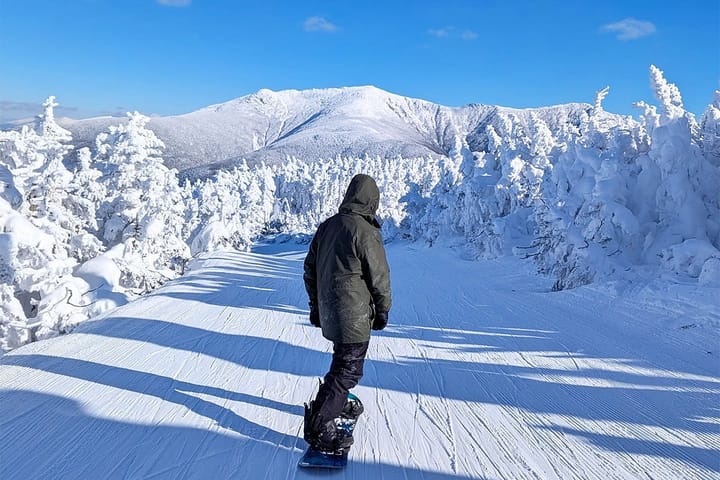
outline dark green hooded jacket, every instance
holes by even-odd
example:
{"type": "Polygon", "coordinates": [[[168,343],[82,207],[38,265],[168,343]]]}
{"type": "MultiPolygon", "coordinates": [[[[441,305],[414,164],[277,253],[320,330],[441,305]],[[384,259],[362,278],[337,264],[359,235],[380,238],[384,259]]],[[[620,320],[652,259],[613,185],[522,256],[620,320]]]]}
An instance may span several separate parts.
{"type": "Polygon", "coordinates": [[[317,305],[324,338],[339,343],[357,343],[369,341],[374,311],[389,311],[391,304],[389,269],[378,223],[375,216],[379,203],[379,190],[372,177],[360,174],[352,179],[338,213],[321,224],[313,239],[304,263],[304,282],[311,304],[317,305]]]}

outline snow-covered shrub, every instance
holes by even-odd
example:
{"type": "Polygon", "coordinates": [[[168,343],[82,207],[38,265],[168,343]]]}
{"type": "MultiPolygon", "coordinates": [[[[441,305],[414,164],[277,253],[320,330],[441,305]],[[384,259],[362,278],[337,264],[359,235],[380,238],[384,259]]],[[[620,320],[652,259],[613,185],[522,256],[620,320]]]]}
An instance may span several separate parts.
{"type": "MultiPolygon", "coordinates": [[[[22,203],[22,195],[19,190],[15,187],[15,180],[13,174],[6,165],[0,163],[0,198],[4,199],[12,208],[18,208],[22,203]]],[[[3,157],[2,149],[8,146],[9,142],[3,138],[7,139],[13,131],[9,134],[4,134],[4,132],[0,132],[0,157],[3,157]]]]}
{"type": "Polygon", "coordinates": [[[16,295],[15,270],[18,266],[15,260],[18,250],[16,233],[7,231],[5,224],[18,221],[23,218],[13,210],[11,206],[4,198],[0,198],[0,247],[0,352],[20,346],[30,340],[29,331],[26,327],[27,320],[25,311],[16,295]]]}
{"type": "Polygon", "coordinates": [[[685,111],[677,88],[666,81],[660,70],[653,66],[651,70],[651,84],[661,105],[660,114],[654,107],[643,104],[642,122],[607,114],[601,109],[601,101],[608,89],[601,91],[595,108],[580,128],[579,133],[553,163],[552,172],[543,186],[542,201],[535,206],[536,236],[530,255],[534,256],[541,270],[557,276],[556,288],[565,288],[587,283],[596,278],[619,277],[635,266],[660,264],[661,268],[697,278],[706,262],[718,257],[718,237],[720,210],[717,187],[720,183],[718,166],[713,159],[712,131],[718,125],[711,106],[704,117],[702,134],[692,115],[685,111]]]}
{"type": "Polygon", "coordinates": [[[49,233],[36,226],[26,217],[11,209],[4,200],[0,200],[0,255],[3,267],[0,273],[0,284],[5,301],[2,307],[4,317],[9,320],[5,325],[8,344],[2,348],[10,348],[18,346],[17,342],[24,343],[35,338],[35,331],[44,318],[56,314],[46,300],[55,295],[59,288],[70,276],[76,262],[65,254],[57,240],[49,233]]]}

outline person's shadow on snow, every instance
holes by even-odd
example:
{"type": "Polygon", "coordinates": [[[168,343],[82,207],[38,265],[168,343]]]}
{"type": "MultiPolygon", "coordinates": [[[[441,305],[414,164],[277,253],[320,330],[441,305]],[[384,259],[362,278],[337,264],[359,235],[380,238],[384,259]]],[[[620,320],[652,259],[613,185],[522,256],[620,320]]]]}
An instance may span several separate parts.
{"type": "Polygon", "coordinates": [[[275,444],[290,448],[294,447],[294,440],[280,433],[245,419],[229,409],[207,400],[201,398],[196,394],[203,394],[233,401],[240,401],[301,416],[303,412],[302,407],[242,393],[230,391],[215,387],[194,384],[155,374],[100,364],[84,360],[38,355],[11,355],[2,359],[2,364],[26,367],[109,386],[145,395],[150,395],[168,402],[183,406],[201,416],[212,420],[220,426],[241,434],[265,439],[275,444]]]}

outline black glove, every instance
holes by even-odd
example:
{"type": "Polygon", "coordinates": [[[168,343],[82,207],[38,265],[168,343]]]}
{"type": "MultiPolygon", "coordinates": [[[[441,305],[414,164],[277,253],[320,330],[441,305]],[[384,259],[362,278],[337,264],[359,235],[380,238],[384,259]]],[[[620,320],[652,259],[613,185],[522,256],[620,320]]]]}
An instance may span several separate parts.
{"type": "Polygon", "coordinates": [[[321,327],[320,320],[319,311],[315,303],[311,302],[309,303],[310,311],[309,315],[310,323],[316,327],[321,327]]]}
{"type": "Polygon", "coordinates": [[[372,328],[374,330],[383,330],[387,326],[388,320],[388,312],[384,311],[376,311],[373,321],[372,328]]]}

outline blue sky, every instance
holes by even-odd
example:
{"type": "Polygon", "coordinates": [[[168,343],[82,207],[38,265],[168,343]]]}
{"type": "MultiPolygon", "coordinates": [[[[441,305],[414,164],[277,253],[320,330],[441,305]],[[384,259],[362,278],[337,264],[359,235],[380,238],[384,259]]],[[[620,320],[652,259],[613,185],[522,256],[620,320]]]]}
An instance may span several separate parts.
{"type": "Polygon", "coordinates": [[[451,106],[481,103],[523,108],[571,102],[592,102],[596,91],[608,85],[612,88],[604,103],[607,110],[619,113],[636,113],[630,104],[641,99],[655,104],[649,85],[648,65],[655,64],[679,87],[688,109],[700,115],[711,99],[720,77],[719,1],[715,0],[680,2],[617,0],[599,2],[459,0],[430,1],[268,0],[0,0],[0,121],[29,115],[46,96],[54,94],[64,108],[58,113],[75,117],[135,110],[148,114],[180,114],[267,88],[275,90],[371,85],[402,95],[421,98],[451,106]]]}

